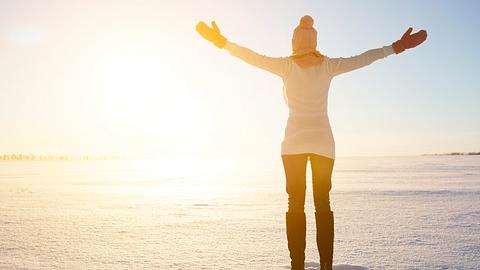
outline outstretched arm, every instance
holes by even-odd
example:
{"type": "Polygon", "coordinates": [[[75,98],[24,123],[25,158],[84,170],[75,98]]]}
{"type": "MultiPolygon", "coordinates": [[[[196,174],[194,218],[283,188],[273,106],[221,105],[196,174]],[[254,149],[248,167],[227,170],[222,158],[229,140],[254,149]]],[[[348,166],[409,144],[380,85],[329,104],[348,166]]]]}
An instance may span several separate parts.
{"type": "Polygon", "coordinates": [[[249,64],[257,67],[264,70],[268,71],[281,77],[285,77],[287,75],[289,68],[291,64],[288,57],[270,57],[263,55],[261,55],[249,49],[235,44],[236,43],[227,42],[225,49],[232,55],[240,59],[249,64]]]}
{"type": "Polygon", "coordinates": [[[393,46],[385,46],[382,48],[380,48],[369,50],[359,55],[354,56],[346,58],[327,58],[326,65],[327,63],[327,70],[331,76],[335,76],[344,73],[358,69],[368,65],[378,60],[386,57],[394,53],[393,46]]]}
{"type": "Polygon", "coordinates": [[[366,66],[377,60],[384,58],[394,53],[398,54],[401,53],[407,49],[413,48],[419,45],[425,41],[427,37],[427,33],[425,30],[421,30],[411,35],[413,29],[410,27],[403,35],[400,40],[392,43],[392,45],[370,50],[359,55],[347,58],[335,58],[327,59],[327,69],[330,74],[334,76],[366,66]]]}
{"type": "Polygon", "coordinates": [[[251,50],[227,41],[227,39],[221,34],[219,28],[213,20],[211,28],[203,22],[199,23],[196,28],[200,35],[212,43],[219,48],[223,48],[230,52],[230,54],[241,59],[242,60],[247,63],[282,77],[284,77],[287,73],[291,64],[289,58],[285,57],[270,57],[259,54],[251,50]]]}

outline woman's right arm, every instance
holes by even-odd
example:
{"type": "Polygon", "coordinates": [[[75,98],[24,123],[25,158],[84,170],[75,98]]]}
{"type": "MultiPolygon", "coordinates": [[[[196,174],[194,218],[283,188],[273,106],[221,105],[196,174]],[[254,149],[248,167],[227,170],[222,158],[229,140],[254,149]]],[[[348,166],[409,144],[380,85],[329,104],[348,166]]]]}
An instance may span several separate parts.
{"type": "Polygon", "coordinates": [[[261,55],[249,49],[235,44],[227,41],[227,42],[224,48],[232,55],[240,59],[249,64],[277,75],[283,78],[287,75],[289,70],[291,67],[291,60],[287,57],[270,57],[263,55],[261,55]]]}
{"type": "Polygon", "coordinates": [[[327,69],[330,74],[334,76],[358,69],[368,65],[378,60],[386,57],[394,53],[397,54],[401,53],[408,49],[414,48],[422,43],[426,40],[427,36],[426,30],[421,30],[412,34],[413,28],[410,26],[400,39],[392,43],[392,45],[367,51],[359,55],[346,58],[332,58],[327,59],[327,69]]]}
{"type": "Polygon", "coordinates": [[[331,76],[335,76],[361,68],[366,66],[378,60],[386,57],[394,53],[393,46],[385,46],[383,47],[369,50],[361,54],[355,56],[344,58],[327,58],[327,69],[331,76]]]}

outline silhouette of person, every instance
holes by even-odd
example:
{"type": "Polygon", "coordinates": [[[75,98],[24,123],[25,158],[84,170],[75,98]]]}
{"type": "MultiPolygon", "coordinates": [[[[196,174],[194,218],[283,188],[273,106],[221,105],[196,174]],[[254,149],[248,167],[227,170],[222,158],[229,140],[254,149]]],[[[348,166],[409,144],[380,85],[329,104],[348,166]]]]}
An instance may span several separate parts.
{"type": "Polygon", "coordinates": [[[304,269],[306,238],[306,219],[304,209],[306,185],[306,167],[309,159],[311,163],[316,225],[316,236],[317,246],[320,258],[320,270],[332,270],[334,234],[334,218],[330,206],[329,193],[331,189],[331,179],[335,156],[335,146],[327,111],[328,93],[331,80],[338,75],[361,68],[392,54],[399,54],[406,50],[417,46],[427,39],[427,31],[421,30],[412,34],[412,27],[408,29],[400,39],[387,46],[370,50],[356,56],[345,58],[330,58],[317,51],[317,32],[313,26],[314,22],[311,16],[302,16],[299,24],[294,30],[292,40],[292,54],[287,57],[270,57],[258,54],[249,49],[240,46],[228,41],[221,33],[216,23],[212,21],[212,27],[207,26],[204,22],[200,22],[196,28],[200,35],[219,48],[224,48],[232,55],[239,58],[247,63],[272,73],[282,78],[284,86],[284,98],[289,110],[289,114],[281,147],[281,153],[286,179],[286,191],[288,195],[288,209],[286,213],[286,232],[291,261],[291,269],[304,269]]]}

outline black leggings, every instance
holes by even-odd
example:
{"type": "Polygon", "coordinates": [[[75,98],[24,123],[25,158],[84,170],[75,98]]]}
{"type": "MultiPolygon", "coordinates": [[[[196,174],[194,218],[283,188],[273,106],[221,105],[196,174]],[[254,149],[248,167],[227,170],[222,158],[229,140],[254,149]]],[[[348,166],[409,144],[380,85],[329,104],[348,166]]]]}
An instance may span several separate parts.
{"type": "Polygon", "coordinates": [[[304,211],[306,186],[306,168],[308,159],[310,159],[312,172],[313,192],[315,208],[315,212],[331,212],[330,206],[329,193],[331,189],[331,178],[334,164],[334,160],[320,155],[305,153],[307,154],[282,155],[282,159],[286,177],[286,191],[288,194],[288,212],[303,213],[304,211]]]}

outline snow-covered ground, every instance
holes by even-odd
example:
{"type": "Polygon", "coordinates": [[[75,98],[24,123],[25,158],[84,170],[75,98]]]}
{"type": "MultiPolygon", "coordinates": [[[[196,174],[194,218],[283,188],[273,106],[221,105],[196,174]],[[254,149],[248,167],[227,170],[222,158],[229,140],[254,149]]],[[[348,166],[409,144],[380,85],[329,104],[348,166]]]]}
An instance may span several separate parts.
{"type": "MultiPolygon", "coordinates": [[[[204,163],[153,161],[90,161],[0,162],[0,269],[288,269],[289,262],[284,227],[284,214],[286,207],[285,181],[280,159],[268,162],[208,162],[204,163]]],[[[331,199],[336,221],[335,270],[392,269],[480,269],[480,156],[419,156],[405,157],[340,158],[336,161],[331,199]]],[[[312,196],[309,192],[307,202],[308,233],[307,246],[307,269],[318,269],[318,256],[315,244],[312,196]]]]}

